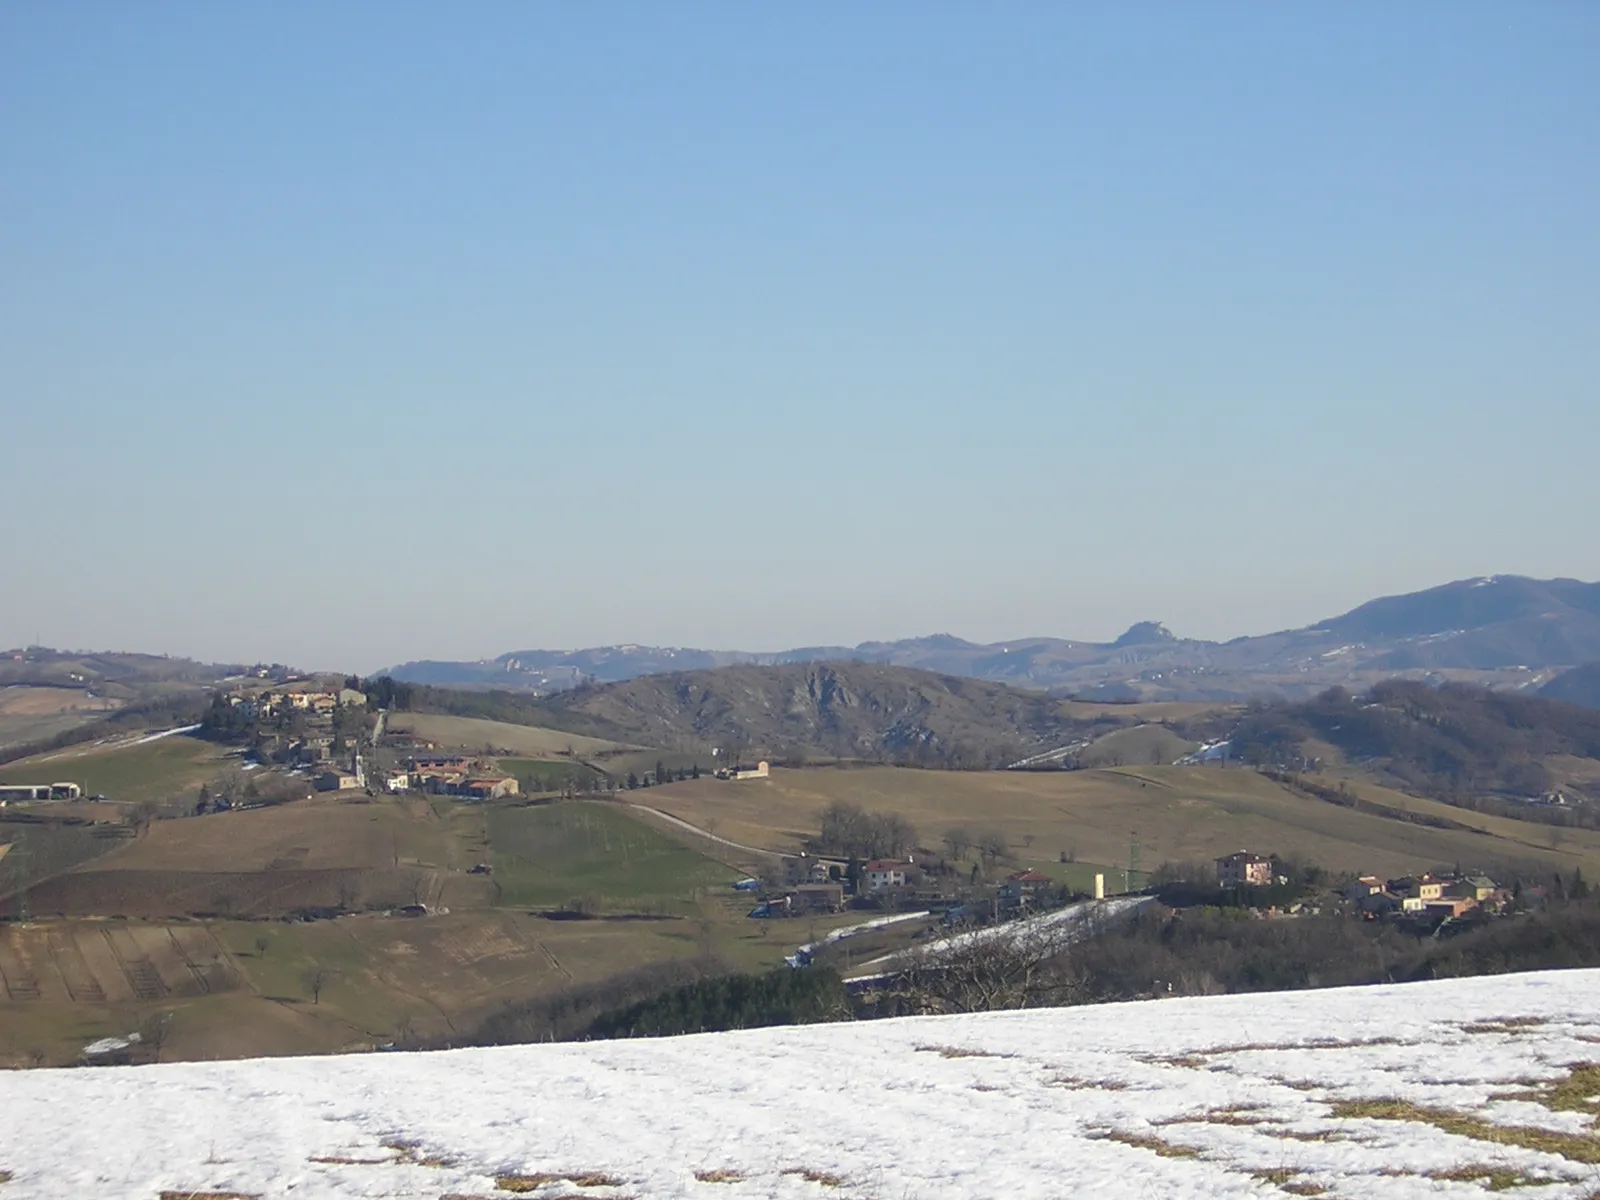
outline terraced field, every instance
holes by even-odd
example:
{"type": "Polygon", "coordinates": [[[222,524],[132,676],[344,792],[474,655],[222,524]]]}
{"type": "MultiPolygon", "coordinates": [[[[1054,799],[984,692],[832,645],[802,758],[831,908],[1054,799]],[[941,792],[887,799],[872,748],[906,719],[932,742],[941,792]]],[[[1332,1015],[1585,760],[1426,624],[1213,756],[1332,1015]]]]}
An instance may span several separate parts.
{"type": "Polygon", "coordinates": [[[226,993],[238,989],[242,983],[233,957],[207,926],[110,922],[65,922],[0,927],[0,980],[6,1000],[21,1002],[111,1004],[226,993]]]}

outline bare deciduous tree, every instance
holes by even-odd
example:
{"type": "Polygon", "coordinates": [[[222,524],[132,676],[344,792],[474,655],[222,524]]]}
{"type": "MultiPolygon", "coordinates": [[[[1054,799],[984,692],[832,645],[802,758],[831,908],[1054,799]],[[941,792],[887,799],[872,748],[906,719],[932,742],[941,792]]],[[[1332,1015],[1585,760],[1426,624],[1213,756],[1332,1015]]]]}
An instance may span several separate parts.
{"type": "Polygon", "coordinates": [[[140,837],[144,835],[158,814],[159,808],[153,801],[142,801],[132,807],[128,817],[129,823],[133,829],[136,837],[140,837]]]}
{"type": "Polygon", "coordinates": [[[981,854],[991,866],[999,859],[1007,855],[1009,847],[1005,834],[997,830],[991,830],[983,833],[978,840],[978,848],[981,854]]]}
{"type": "Polygon", "coordinates": [[[957,826],[946,830],[942,839],[949,849],[952,859],[959,861],[963,858],[974,842],[974,836],[971,830],[961,826],[957,826]]]}
{"type": "Polygon", "coordinates": [[[918,1012],[975,1012],[1014,1008],[1072,1004],[1088,997],[1088,978],[1069,947],[1096,928],[1091,916],[1077,923],[1019,928],[1000,926],[919,953],[903,970],[896,984],[918,1012]]]}
{"type": "Polygon", "coordinates": [[[320,995],[331,978],[331,973],[328,968],[321,966],[314,966],[305,972],[303,980],[305,987],[312,997],[314,1004],[320,1004],[320,995]]]}
{"type": "Polygon", "coordinates": [[[1098,915],[1091,909],[1076,921],[1043,925],[1025,922],[994,926],[921,951],[903,967],[896,985],[913,1010],[928,1013],[981,1013],[999,1008],[1028,1008],[1084,1002],[1090,993],[1090,977],[1073,947],[1102,930],[1098,915]]]}
{"type": "Polygon", "coordinates": [[[141,1024],[138,1031],[140,1045],[149,1049],[155,1062],[160,1062],[163,1048],[168,1038],[173,1014],[168,1012],[148,1016],[141,1024]]]}

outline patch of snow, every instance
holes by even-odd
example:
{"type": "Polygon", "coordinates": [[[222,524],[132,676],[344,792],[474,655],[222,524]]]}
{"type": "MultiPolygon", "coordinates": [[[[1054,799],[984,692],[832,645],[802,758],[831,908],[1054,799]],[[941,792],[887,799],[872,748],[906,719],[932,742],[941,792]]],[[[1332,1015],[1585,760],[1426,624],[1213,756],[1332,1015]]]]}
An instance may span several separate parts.
{"type": "Polygon", "coordinates": [[[883,977],[881,972],[870,972],[867,968],[880,967],[911,956],[935,960],[944,953],[989,942],[1025,943],[1033,939],[1044,939],[1063,947],[1106,920],[1121,916],[1153,902],[1153,897],[1135,896],[1083,902],[1033,916],[967,931],[931,941],[914,948],[885,955],[860,964],[864,972],[851,977],[847,982],[860,982],[883,977]]]}
{"type": "Polygon", "coordinates": [[[1232,748],[1230,739],[1217,742],[1204,744],[1197,750],[1177,761],[1175,765],[1185,766],[1226,759],[1230,757],[1232,748]]]}
{"type": "Polygon", "coordinates": [[[123,744],[124,747],[132,747],[146,744],[176,735],[191,733],[200,729],[201,725],[199,723],[186,726],[170,729],[149,734],[123,744]]]}
{"type": "Polygon", "coordinates": [[[786,961],[792,967],[801,966],[818,949],[865,932],[908,921],[925,919],[932,915],[928,910],[890,915],[873,919],[834,930],[818,941],[800,946],[786,961]]]}
{"type": "Polygon", "coordinates": [[[105,1037],[91,1042],[84,1047],[81,1053],[86,1057],[96,1057],[128,1050],[138,1041],[140,1037],[136,1034],[127,1038],[117,1037],[105,1037]]]}
{"type": "Polygon", "coordinates": [[[504,1194],[498,1176],[551,1176],[533,1195],[574,1194],[577,1175],[606,1174],[615,1184],[581,1188],[585,1197],[949,1200],[1091,1196],[1101,1200],[1242,1200],[1280,1194],[1260,1176],[1281,1170],[1332,1195],[1398,1200],[1427,1196],[1488,1197],[1487,1181],[1442,1183],[1423,1174],[1482,1162],[1546,1181],[1540,1200],[1576,1200],[1593,1192],[1593,1168],[1549,1152],[1473,1139],[1420,1122],[1334,1116],[1334,1101],[1390,1098],[1465,1112],[1490,1122],[1589,1132],[1593,1118],[1494,1096],[1565,1077],[1567,1064],[1594,1058],[1600,971],[1574,970],[1344,989],[1228,996],[769,1029],[687,1037],[216,1063],[0,1072],[0,1108],[13,1115],[0,1155],[7,1196],[52,1200],[215,1191],[328,1200],[504,1194]],[[1162,1144],[1192,1151],[1193,1158],[1156,1155],[1162,1144]],[[1541,1022],[1494,1029],[1508,1017],[1541,1022]]]}

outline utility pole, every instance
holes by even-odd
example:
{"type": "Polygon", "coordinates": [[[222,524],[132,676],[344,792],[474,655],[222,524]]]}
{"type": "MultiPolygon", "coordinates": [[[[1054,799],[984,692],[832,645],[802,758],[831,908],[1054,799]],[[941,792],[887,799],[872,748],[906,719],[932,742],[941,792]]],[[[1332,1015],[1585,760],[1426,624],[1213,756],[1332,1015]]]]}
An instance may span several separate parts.
{"type": "Polygon", "coordinates": [[[1141,850],[1137,830],[1131,833],[1129,864],[1125,877],[1125,892],[1131,892],[1133,882],[1138,875],[1142,874],[1142,867],[1141,850]]]}

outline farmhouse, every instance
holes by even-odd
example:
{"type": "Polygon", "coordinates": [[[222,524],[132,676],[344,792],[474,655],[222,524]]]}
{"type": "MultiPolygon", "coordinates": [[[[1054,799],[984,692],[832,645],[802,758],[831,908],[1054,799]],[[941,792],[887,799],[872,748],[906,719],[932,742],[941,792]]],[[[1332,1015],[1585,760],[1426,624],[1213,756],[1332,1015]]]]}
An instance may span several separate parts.
{"type": "Polygon", "coordinates": [[[868,892],[877,892],[905,886],[907,862],[889,859],[867,861],[862,868],[862,883],[868,892]]]}
{"type": "Polygon", "coordinates": [[[1047,876],[1035,871],[1029,870],[1014,873],[1006,878],[999,886],[998,895],[1003,906],[1007,908],[1015,908],[1027,906],[1033,902],[1041,889],[1047,888],[1053,881],[1047,876]]]}
{"type": "Polygon", "coordinates": [[[491,776],[467,779],[457,786],[456,794],[475,800],[487,800],[520,793],[518,779],[511,776],[491,776]]]}
{"type": "Polygon", "coordinates": [[[1354,903],[1359,904],[1365,897],[1382,893],[1385,889],[1384,881],[1372,876],[1362,876],[1342,889],[1345,898],[1354,903]]]}
{"type": "Polygon", "coordinates": [[[1430,901],[1441,899],[1447,881],[1427,873],[1422,875],[1389,880],[1386,890],[1419,903],[1408,907],[1408,911],[1430,901]]]}
{"type": "Polygon", "coordinates": [[[790,884],[803,883],[825,883],[842,878],[846,874],[848,864],[844,860],[821,858],[803,853],[796,856],[786,856],[783,861],[786,882],[790,884]]]}
{"type": "Polygon", "coordinates": [[[1448,897],[1460,897],[1469,896],[1480,904],[1497,903],[1503,898],[1502,888],[1492,879],[1482,874],[1455,881],[1447,886],[1444,894],[1448,897]]]}
{"type": "Polygon", "coordinates": [[[1219,886],[1226,888],[1269,886],[1272,881],[1272,860],[1268,858],[1241,850],[1231,855],[1216,859],[1215,866],[1219,886]]]}
{"type": "Polygon", "coordinates": [[[364,782],[360,775],[338,768],[334,768],[323,772],[315,778],[315,786],[318,791],[344,791],[362,789],[364,782]]]}
{"type": "Polygon", "coordinates": [[[844,906],[844,890],[842,885],[837,883],[803,884],[794,888],[788,893],[792,911],[811,912],[821,911],[830,912],[840,911],[844,906]]]}

